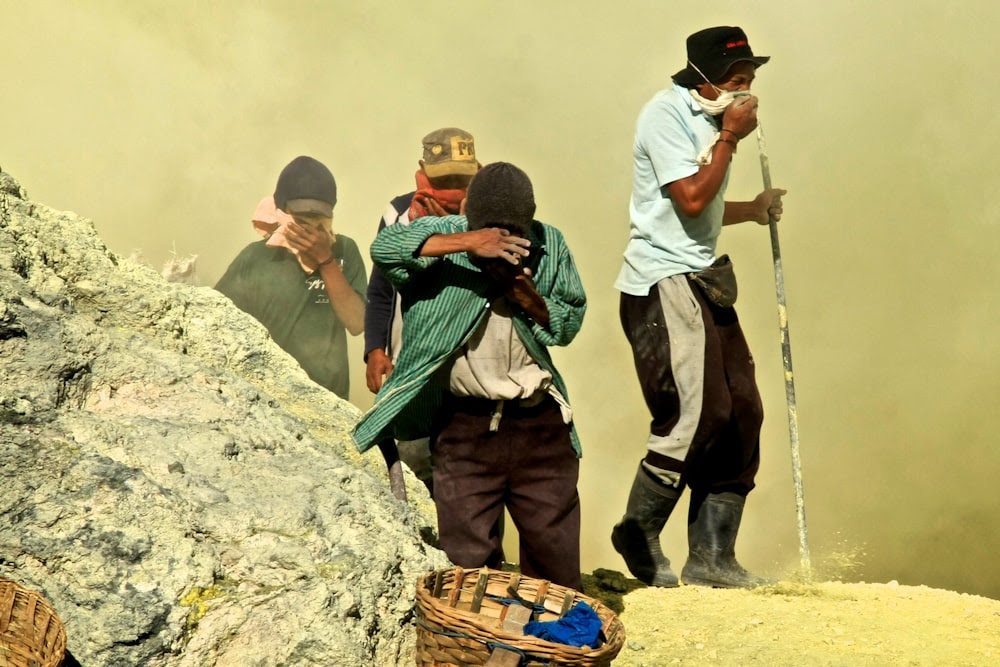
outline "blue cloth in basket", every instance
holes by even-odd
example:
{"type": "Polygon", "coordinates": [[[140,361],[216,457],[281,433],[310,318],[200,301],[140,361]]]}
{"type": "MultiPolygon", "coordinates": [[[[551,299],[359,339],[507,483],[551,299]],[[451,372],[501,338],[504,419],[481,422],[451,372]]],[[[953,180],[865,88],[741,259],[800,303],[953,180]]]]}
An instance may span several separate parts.
{"type": "Polygon", "coordinates": [[[536,621],[526,623],[523,630],[526,635],[533,635],[545,640],[578,647],[585,646],[596,647],[598,643],[602,622],[597,613],[585,602],[579,602],[560,619],[553,621],[540,622],[536,621]]]}

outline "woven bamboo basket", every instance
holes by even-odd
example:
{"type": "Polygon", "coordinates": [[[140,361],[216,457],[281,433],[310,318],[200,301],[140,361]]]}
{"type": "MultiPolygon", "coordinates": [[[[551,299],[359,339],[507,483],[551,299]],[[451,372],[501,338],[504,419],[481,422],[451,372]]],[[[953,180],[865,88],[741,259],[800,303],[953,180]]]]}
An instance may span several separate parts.
{"type": "Polygon", "coordinates": [[[515,573],[484,568],[474,569],[453,568],[435,571],[421,576],[417,583],[417,617],[416,664],[421,667],[460,667],[503,663],[489,661],[498,647],[517,652],[521,667],[608,666],[618,654],[625,640],[624,627],[614,612],[601,602],[572,589],[515,573]],[[587,602],[603,621],[600,645],[595,647],[578,647],[552,642],[504,627],[513,600],[520,600],[536,609],[532,621],[550,621],[558,619],[578,602],[587,602]]]}
{"type": "Polygon", "coordinates": [[[57,667],[62,664],[66,645],[65,629],[56,612],[40,594],[25,588],[15,582],[0,578],[0,663],[5,667],[57,667]]]}

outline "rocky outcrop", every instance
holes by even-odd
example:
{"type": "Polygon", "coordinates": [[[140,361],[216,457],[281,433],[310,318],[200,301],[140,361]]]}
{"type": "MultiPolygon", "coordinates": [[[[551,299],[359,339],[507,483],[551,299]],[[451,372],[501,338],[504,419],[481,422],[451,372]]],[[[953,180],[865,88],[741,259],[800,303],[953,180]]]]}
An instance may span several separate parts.
{"type": "Polygon", "coordinates": [[[212,289],[167,282],[153,270],[109,252],[88,220],[33,203],[11,175],[0,175],[0,574],[45,594],[66,624],[69,650],[84,667],[103,665],[389,665],[411,663],[413,586],[417,573],[447,565],[444,554],[432,547],[432,508],[421,485],[407,472],[410,507],[392,498],[380,456],[358,456],[347,434],[359,415],[357,409],[311,382],[294,361],[271,342],[265,330],[212,289]]]}

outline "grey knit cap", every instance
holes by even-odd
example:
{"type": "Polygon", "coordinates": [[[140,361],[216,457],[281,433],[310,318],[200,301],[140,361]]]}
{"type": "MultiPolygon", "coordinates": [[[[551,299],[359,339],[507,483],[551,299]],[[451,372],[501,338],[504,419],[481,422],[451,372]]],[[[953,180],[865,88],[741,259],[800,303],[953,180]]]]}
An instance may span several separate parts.
{"type": "Polygon", "coordinates": [[[496,162],[484,166],[473,178],[467,190],[465,210],[470,229],[478,229],[486,227],[501,227],[522,233],[526,233],[532,222],[536,208],[531,182],[526,173],[514,165],[506,162],[496,162]]]}

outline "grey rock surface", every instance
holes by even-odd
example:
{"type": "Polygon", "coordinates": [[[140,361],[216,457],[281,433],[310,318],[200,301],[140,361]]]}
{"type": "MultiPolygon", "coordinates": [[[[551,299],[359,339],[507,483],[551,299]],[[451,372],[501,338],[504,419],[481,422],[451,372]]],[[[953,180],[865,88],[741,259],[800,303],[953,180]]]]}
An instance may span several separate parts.
{"type": "Polygon", "coordinates": [[[410,506],[393,499],[378,452],[358,455],[348,435],[360,411],[310,381],[294,360],[272,343],[265,329],[211,288],[167,282],[152,269],[109,252],[88,220],[35,203],[9,174],[0,172],[0,575],[43,593],[66,624],[69,650],[82,666],[307,665],[412,665],[414,581],[419,573],[449,565],[433,544],[434,509],[420,483],[407,471],[410,506]]]}

